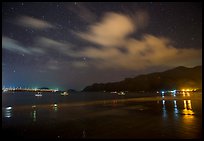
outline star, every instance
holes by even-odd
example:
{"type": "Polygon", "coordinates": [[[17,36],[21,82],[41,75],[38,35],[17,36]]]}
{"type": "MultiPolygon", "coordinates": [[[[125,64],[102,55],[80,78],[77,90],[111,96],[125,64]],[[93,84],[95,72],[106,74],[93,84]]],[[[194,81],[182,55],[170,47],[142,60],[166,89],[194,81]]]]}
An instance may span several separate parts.
{"type": "Polygon", "coordinates": [[[13,70],[14,73],[17,71],[13,70]]]}

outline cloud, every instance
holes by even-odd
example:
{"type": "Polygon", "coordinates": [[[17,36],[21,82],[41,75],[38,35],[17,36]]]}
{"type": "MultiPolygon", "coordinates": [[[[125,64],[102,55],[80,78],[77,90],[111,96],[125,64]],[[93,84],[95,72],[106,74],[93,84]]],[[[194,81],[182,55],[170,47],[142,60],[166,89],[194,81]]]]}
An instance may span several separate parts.
{"type": "Polygon", "coordinates": [[[43,54],[46,52],[43,49],[35,47],[26,47],[22,45],[17,41],[13,39],[3,36],[2,39],[2,48],[3,48],[10,51],[14,53],[25,54],[33,55],[37,53],[43,54]]]}
{"type": "Polygon", "coordinates": [[[103,69],[112,68],[119,69],[136,70],[145,69],[149,68],[153,66],[162,66],[173,67],[181,65],[188,66],[193,66],[202,64],[202,49],[186,48],[176,48],[172,43],[170,39],[162,37],[158,37],[153,35],[147,34],[141,35],[141,39],[137,39],[127,36],[134,32],[135,34],[136,29],[141,28],[142,24],[147,23],[147,13],[141,12],[135,17],[127,16],[122,14],[112,13],[107,13],[102,20],[102,21],[97,23],[90,26],[90,31],[86,32],[77,33],[78,36],[87,41],[100,45],[100,48],[95,46],[87,47],[77,53],[80,56],[86,57],[91,59],[89,63],[98,68],[103,69]]]}
{"type": "Polygon", "coordinates": [[[27,48],[23,46],[17,41],[7,37],[2,37],[2,48],[4,48],[4,49],[17,53],[15,52],[20,53],[31,54],[31,51],[27,48]]]}
{"type": "Polygon", "coordinates": [[[82,55],[80,56],[84,56],[94,59],[100,59],[109,58],[113,58],[117,56],[121,55],[121,54],[119,50],[114,48],[105,48],[99,49],[91,47],[87,47],[88,48],[83,51],[84,52],[79,53],[82,55]]]}
{"type": "Polygon", "coordinates": [[[80,52],[80,55],[89,58],[94,59],[89,63],[96,67],[102,69],[112,68],[117,69],[137,70],[149,68],[153,66],[160,66],[175,67],[180,65],[189,66],[200,65],[202,56],[202,50],[200,49],[195,49],[191,48],[187,49],[182,49],[176,48],[172,46],[170,40],[167,39],[162,37],[158,37],[151,35],[145,35],[142,40],[137,40],[132,38],[127,40],[125,45],[124,48],[128,51],[126,52],[122,52],[117,48],[112,47],[108,48],[104,47],[102,49],[98,49],[93,47],[86,48],[83,52],[80,52]]]}
{"type": "Polygon", "coordinates": [[[136,68],[134,69],[143,68],[147,68],[153,66],[162,66],[160,65],[167,66],[171,66],[186,65],[188,66],[193,64],[194,65],[199,65],[201,62],[202,53],[201,55],[201,49],[195,49],[191,48],[185,49],[181,49],[174,47],[169,39],[161,37],[155,37],[157,36],[146,34],[148,35],[144,35],[142,40],[130,39],[127,42],[128,54],[124,54],[126,59],[122,60],[121,59],[121,64],[123,67],[130,68],[136,68]]]}
{"type": "Polygon", "coordinates": [[[46,53],[44,49],[37,47],[34,47],[30,48],[31,52],[39,54],[45,54],[46,53]]]}
{"type": "Polygon", "coordinates": [[[20,16],[18,20],[17,18],[17,24],[21,26],[30,27],[36,29],[42,29],[49,28],[53,28],[55,27],[51,24],[43,20],[39,20],[39,19],[27,16],[21,16],[21,18],[20,16]]]}
{"type": "Polygon", "coordinates": [[[71,49],[75,46],[74,45],[68,42],[62,42],[52,39],[45,37],[41,37],[43,36],[39,37],[36,40],[36,46],[41,46],[39,47],[43,48],[48,51],[54,50],[55,52],[59,52],[65,55],[73,57],[77,57],[78,55],[71,49]]]}
{"type": "Polygon", "coordinates": [[[64,44],[58,41],[45,37],[38,37],[37,42],[37,43],[47,47],[53,47],[57,48],[58,47],[63,47],[67,45],[65,44],[64,44]]]}
{"type": "Polygon", "coordinates": [[[79,68],[83,68],[88,66],[85,62],[79,61],[74,61],[73,63],[72,61],[72,66],[79,68]]]}
{"type": "Polygon", "coordinates": [[[134,32],[135,28],[133,21],[128,17],[122,14],[112,13],[106,13],[102,21],[90,26],[90,31],[87,33],[77,33],[78,36],[84,39],[97,44],[104,46],[118,46],[122,45],[126,36],[134,32]]]}

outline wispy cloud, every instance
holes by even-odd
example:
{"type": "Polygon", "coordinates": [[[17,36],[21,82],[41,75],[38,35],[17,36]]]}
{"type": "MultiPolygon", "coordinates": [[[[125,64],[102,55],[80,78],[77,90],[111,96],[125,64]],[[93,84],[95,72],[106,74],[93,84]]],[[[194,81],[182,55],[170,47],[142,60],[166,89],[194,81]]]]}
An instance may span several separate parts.
{"type": "Polygon", "coordinates": [[[50,28],[54,28],[56,27],[46,21],[35,18],[28,16],[20,16],[19,18],[18,16],[17,23],[17,24],[21,26],[30,27],[36,29],[41,29],[50,28]]]}
{"type": "Polygon", "coordinates": [[[60,42],[53,39],[52,39],[45,37],[39,36],[41,37],[38,37],[36,42],[40,45],[41,43],[42,46],[54,48],[53,47],[55,48],[68,46],[65,44],[60,42]]]}
{"type": "Polygon", "coordinates": [[[74,48],[74,45],[68,42],[64,42],[55,40],[50,38],[39,36],[41,37],[39,37],[35,40],[36,44],[36,46],[41,46],[39,47],[43,48],[48,51],[52,51],[51,50],[55,52],[55,53],[58,52],[65,55],[73,57],[77,57],[79,55],[77,54],[71,49],[74,48]]]}
{"type": "Polygon", "coordinates": [[[32,54],[38,53],[43,54],[45,53],[43,49],[35,47],[27,47],[23,45],[19,42],[18,41],[5,36],[3,36],[2,39],[2,48],[3,48],[10,51],[14,53],[25,54],[34,55],[32,54]]]}
{"type": "Polygon", "coordinates": [[[31,52],[39,54],[45,54],[46,53],[44,49],[37,47],[34,47],[30,48],[31,52]]]}
{"type": "Polygon", "coordinates": [[[2,39],[2,48],[3,48],[12,52],[23,53],[27,54],[31,54],[31,51],[27,48],[22,45],[17,41],[10,38],[6,37],[3,36],[2,39]]]}
{"type": "Polygon", "coordinates": [[[72,64],[72,66],[79,68],[83,68],[88,66],[85,62],[79,61],[73,61],[72,64]]]}

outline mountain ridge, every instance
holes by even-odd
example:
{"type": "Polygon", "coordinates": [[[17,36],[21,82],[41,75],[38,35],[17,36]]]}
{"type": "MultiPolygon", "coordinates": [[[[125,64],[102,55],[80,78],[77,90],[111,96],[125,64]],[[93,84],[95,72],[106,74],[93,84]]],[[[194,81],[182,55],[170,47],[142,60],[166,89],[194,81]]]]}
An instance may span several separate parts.
{"type": "Polygon", "coordinates": [[[202,66],[197,66],[190,68],[182,66],[179,66],[165,71],[159,72],[155,72],[147,74],[141,74],[132,78],[125,78],[124,80],[116,82],[99,83],[95,83],[91,85],[84,88],[83,91],[154,91],[174,89],[191,88],[195,88],[202,89],[202,66]]]}

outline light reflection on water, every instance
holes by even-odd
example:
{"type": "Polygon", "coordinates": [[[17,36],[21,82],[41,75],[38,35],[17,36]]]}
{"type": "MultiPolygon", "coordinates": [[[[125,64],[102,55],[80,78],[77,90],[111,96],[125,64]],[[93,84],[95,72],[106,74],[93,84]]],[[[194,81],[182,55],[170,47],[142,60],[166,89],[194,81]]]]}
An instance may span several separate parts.
{"type": "Polygon", "coordinates": [[[36,105],[32,105],[31,107],[32,109],[30,114],[33,122],[36,122],[37,116],[37,110],[35,109],[37,109],[36,105]]]}
{"type": "Polygon", "coordinates": [[[37,121],[36,120],[36,114],[37,116],[36,110],[33,110],[32,116],[33,118],[33,122],[37,121]]]}
{"type": "MultiPolygon", "coordinates": [[[[183,100],[183,107],[184,107],[181,111],[183,112],[181,113],[180,113],[177,105],[177,101],[175,100],[173,100],[174,115],[177,119],[179,113],[182,115],[192,115],[188,117],[193,118],[194,113],[193,111],[192,104],[191,100],[183,100]]],[[[167,117],[167,113],[166,104],[165,105],[166,101],[164,100],[162,100],[162,106],[163,116],[164,118],[167,117]]],[[[187,116],[186,117],[187,119],[187,116]]]]}
{"type": "Polygon", "coordinates": [[[177,120],[178,116],[178,112],[179,113],[177,105],[177,101],[176,100],[172,101],[174,102],[174,116],[177,120]]]}
{"type": "Polygon", "coordinates": [[[163,108],[162,106],[163,114],[163,118],[166,118],[167,117],[167,113],[165,104],[165,100],[162,100],[162,102],[163,108]]]}
{"type": "Polygon", "coordinates": [[[186,115],[194,115],[194,113],[192,109],[191,100],[184,100],[183,103],[184,101],[184,105],[183,114],[186,115]]]}
{"type": "Polygon", "coordinates": [[[57,112],[58,110],[58,105],[56,103],[51,105],[53,109],[54,112],[57,112]]]}
{"type": "Polygon", "coordinates": [[[4,114],[3,112],[5,118],[11,118],[12,116],[12,108],[13,107],[9,106],[3,109],[4,114]]]}

